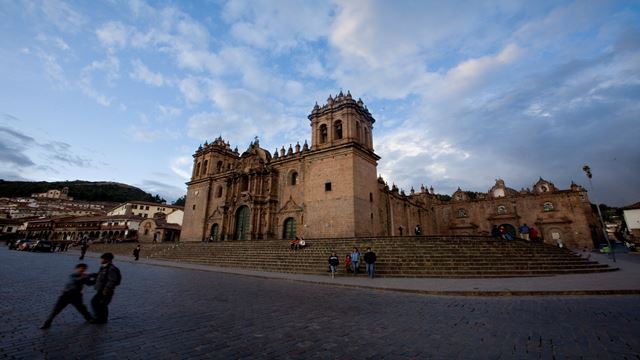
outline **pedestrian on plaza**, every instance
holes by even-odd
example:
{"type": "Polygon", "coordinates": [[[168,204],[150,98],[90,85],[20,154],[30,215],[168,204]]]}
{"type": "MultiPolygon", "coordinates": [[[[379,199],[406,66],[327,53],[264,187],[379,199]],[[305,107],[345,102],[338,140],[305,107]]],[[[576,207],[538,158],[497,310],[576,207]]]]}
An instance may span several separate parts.
{"type": "Polygon", "coordinates": [[[367,273],[370,278],[374,278],[375,274],[375,263],[377,259],[375,252],[372,251],[370,247],[368,247],[364,255],[364,259],[366,266],[367,273]]]}
{"type": "Polygon", "coordinates": [[[87,264],[81,263],[76,265],[73,272],[69,277],[69,279],[49,316],[41,326],[40,329],[46,329],[50,328],[52,321],[67,305],[71,304],[82,314],[86,321],[93,322],[93,318],[87,309],[83,302],[82,295],[82,291],[83,285],[91,285],[91,278],[86,274],[87,264]]]}
{"type": "Polygon", "coordinates": [[[493,225],[492,229],[491,230],[491,236],[494,237],[499,238],[501,237],[501,233],[497,226],[498,225],[493,225]]]}
{"type": "Polygon", "coordinates": [[[537,242],[540,240],[539,235],[539,234],[538,230],[533,227],[530,227],[529,232],[530,237],[532,241],[537,242]]]}
{"type": "Polygon", "coordinates": [[[524,226],[523,224],[519,229],[522,239],[529,241],[530,239],[530,229],[525,222],[524,226]]]}
{"type": "Polygon", "coordinates": [[[421,226],[418,224],[417,224],[414,231],[416,236],[420,236],[422,232],[421,226]]]}
{"type": "Polygon", "coordinates": [[[348,273],[352,271],[351,265],[351,256],[349,252],[348,254],[346,254],[345,260],[346,272],[348,273]]]}
{"type": "Polygon", "coordinates": [[[100,256],[101,266],[100,271],[95,275],[95,287],[96,293],[92,299],[91,302],[95,317],[95,323],[102,324],[107,323],[108,319],[108,306],[112,299],[115,289],[121,283],[121,274],[119,269],[114,265],[112,263],[114,257],[112,253],[105,253],[100,256]]]}
{"type": "Polygon", "coordinates": [[[133,256],[135,257],[135,261],[138,261],[139,259],[139,258],[141,247],[140,245],[137,245],[135,249],[133,251],[133,256]]]}
{"type": "Polygon", "coordinates": [[[296,237],[290,241],[290,246],[291,250],[298,250],[300,241],[298,237],[296,237]]]}
{"type": "Polygon", "coordinates": [[[354,247],[352,252],[350,255],[351,261],[351,265],[353,272],[354,275],[357,275],[358,271],[360,255],[361,255],[358,250],[357,247],[354,247]]]}
{"type": "Polygon", "coordinates": [[[337,256],[336,252],[332,252],[332,253],[328,260],[329,265],[329,269],[331,273],[331,278],[334,278],[337,271],[337,267],[339,266],[339,260],[337,256]]]}
{"type": "Polygon", "coordinates": [[[505,227],[504,226],[500,226],[499,229],[502,239],[506,240],[507,241],[513,240],[513,237],[507,232],[505,227]]]}
{"type": "Polygon", "coordinates": [[[79,258],[81,260],[83,260],[87,251],[89,247],[87,239],[86,238],[82,240],[80,250],[81,250],[81,254],[79,258]]]}

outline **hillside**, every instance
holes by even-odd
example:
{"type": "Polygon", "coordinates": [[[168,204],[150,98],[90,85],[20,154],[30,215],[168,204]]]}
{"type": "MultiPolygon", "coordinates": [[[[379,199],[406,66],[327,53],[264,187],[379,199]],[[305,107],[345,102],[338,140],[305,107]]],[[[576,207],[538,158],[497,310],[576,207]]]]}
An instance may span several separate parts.
{"type": "Polygon", "coordinates": [[[123,202],[127,201],[141,201],[160,202],[164,200],[157,195],[150,194],[136,187],[125,184],[113,182],[93,182],[77,180],[73,181],[47,182],[7,181],[0,179],[0,197],[30,197],[32,193],[41,193],[53,189],[61,189],[65,187],[69,187],[69,195],[76,200],[91,201],[123,202]]]}

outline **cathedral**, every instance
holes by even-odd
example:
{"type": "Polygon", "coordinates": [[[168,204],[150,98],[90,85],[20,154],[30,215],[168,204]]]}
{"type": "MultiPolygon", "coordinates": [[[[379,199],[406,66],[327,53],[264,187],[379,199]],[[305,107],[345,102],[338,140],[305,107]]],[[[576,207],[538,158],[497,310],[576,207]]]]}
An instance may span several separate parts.
{"type": "Polygon", "coordinates": [[[557,189],[554,184],[541,178],[531,189],[509,189],[500,178],[487,193],[473,193],[458,189],[450,198],[441,196],[424,187],[406,194],[394,185],[390,187],[377,173],[377,163],[380,158],[374,151],[372,134],[375,119],[361,100],[340,92],[334,99],[331,95],[323,106],[315,105],[308,118],[311,129],[311,143],[278,149],[272,154],[261,147],[257,137],[242,154],[220,137],[210,143],[206,142],[195,151],[192,176],[189,182],[181,237],[181,241],[217,241],[259,239],[321,238],[395,236],[413,235],[418,227],[421,235],[489,235],[493,225],[502,226],[514,235],[522,224],[537,228],[545,242],[577,248],[592,247],[599,234],[599,227],[584,189],[575,183],[567,190],[557,189]]]}

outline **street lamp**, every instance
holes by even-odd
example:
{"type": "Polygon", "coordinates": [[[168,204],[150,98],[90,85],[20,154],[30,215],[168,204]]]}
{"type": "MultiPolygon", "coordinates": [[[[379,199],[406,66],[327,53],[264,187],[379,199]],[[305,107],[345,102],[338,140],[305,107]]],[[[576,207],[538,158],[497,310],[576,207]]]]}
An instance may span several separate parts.
{"type": "MultiPolygon", "coordinates": [[[[613,262],[616,262],[615,253],[614,249],[612,246],[607,233],[606,228],[601,212],[599,204],[596,201],[596,205],[600,221],[601,221],[602,228],[605,239],[606,240],[612,256],[613,262]]],[[[592,182],[592,175],[590,167],[588,165],[584,165],[582,168],[588,178],[592,194],[594,194],[594,188],[592,182]]]]}

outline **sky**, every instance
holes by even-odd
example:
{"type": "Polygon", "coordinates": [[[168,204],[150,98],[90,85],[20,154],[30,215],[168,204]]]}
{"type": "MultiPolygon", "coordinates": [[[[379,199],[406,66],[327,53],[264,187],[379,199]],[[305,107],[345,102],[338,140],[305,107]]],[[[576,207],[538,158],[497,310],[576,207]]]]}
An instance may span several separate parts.
{"type": "Polygon", "coordinates": [[[124,1],[1,0],[0,6],[0,178],[7,180],[59,181],[64,180],[115,181],[133,185],[171,201],[185,194],[197,146],[221,136],[243,152],[256,135],[268,151],[311,140],[308,116],[316,102],[323,105],[330,94],[349,90],[356,99],[361,97],[376,120],[373,134],[375,152],[381,157],[377,171],[389,183],[406,190],[432,185],[437,193],[450,194],[457,189],[486,192],[499,177],[514,189],[529,188],[541,177],[566,190],[573,180],[589,189],[591,201],[620,207],[640,201],[640,3],[636,1],[289,1],[124,1]],[[581,169],[586,163],[593,171],[593,189],[581,169]]]}

